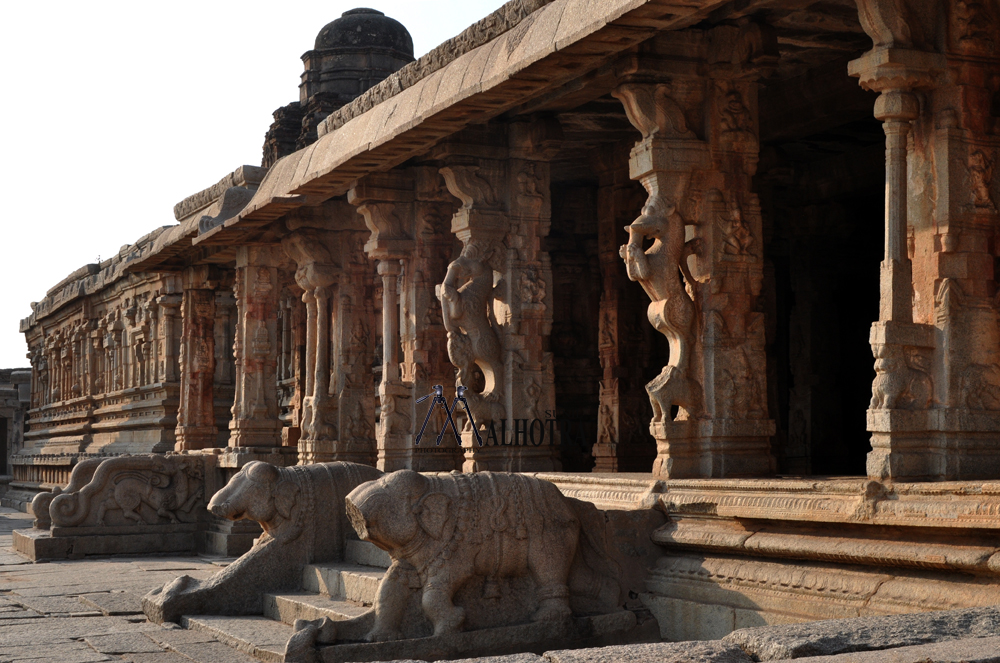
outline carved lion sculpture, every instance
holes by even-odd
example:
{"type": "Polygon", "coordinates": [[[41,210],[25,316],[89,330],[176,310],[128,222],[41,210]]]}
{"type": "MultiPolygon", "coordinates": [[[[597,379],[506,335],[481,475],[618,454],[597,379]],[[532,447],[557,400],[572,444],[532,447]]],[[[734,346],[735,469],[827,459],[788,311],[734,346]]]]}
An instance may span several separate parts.
{"type": "Polygon", "coordinates": [[[873,382],[873,395],[870,405],[870,409],[924,409],[930,406],[933,394],[933,385],[930,375],[925,371],[910,365],[904,353],[904,348],[886,343],[874,349],[876,377],[873,382]]]}
{"type": "Polygon", "coordinates": [[[346,499],[347,514],[360,537],[387,551],[394,560],[380,585],[373,610],[350,620],[335,622],[329,620],[299,621],[285,653],[288,660],[309,660],[308,652],[317,642],[394,640],[540,621],[562,621],[574,615],[612,612],[621,608],[621,569],[609,556],[604,540],[605,520],[593,505],[563,496],[554,484],[525,475],[490,472],[428,476],[403,469],[354,490],[346,499]]]}
{"type": "Polygon", "coordinates": [[[143,597],[143,608],[148,618],[156,622],[175,621],[183,614],[261,614],[263,593],[299,588],[304,564],[342,559],[349,523],[344,511],[344,497],[361,484],[381,477],[381,471],[368,466],[342,462],[324,463],[284,468],[256,461],[249,463],[212,497],[208,507],[214,515],[234,520],[247,519],[259,522],[265,532],[252,549],[210,579],[199,581],[184,575],[143,597]]]}

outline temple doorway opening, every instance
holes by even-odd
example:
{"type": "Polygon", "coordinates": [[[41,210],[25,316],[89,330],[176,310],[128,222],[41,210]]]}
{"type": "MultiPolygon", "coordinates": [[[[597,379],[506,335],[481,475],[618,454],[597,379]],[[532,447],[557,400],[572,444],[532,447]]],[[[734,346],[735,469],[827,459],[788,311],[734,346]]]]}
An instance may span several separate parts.
{"type": "Polygon", "coordinates": [[[778,428],[773,444],[779,475],[864,476],[870,435],[866,428],[866,411],[870,401],[874,362],[869,343],[869,330],[879,311],[879,265],[884,253],[883,213],[884,189],[884,134],[878,121],[847,110],[840,122],[800,136],[781,136],[764,147],[757,183],[764,207],[765,249],[770,273],[764,278],[769,321],[769,405],[778,428]]]}

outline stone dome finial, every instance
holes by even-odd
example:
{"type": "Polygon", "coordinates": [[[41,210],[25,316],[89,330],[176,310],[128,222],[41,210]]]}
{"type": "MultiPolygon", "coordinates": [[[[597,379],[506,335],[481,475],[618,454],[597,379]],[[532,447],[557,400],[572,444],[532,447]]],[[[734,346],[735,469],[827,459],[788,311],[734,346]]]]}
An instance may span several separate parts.
{"type": "Polygon", "coordinates": [[[355,8],[343,13],[341,17],[324,26],[316,37],[315,50],[380,50],[387,51],[406,59],[413,59],[413,47],[411,35],[402,24],[377,10],[366,8],[355,8]]]}

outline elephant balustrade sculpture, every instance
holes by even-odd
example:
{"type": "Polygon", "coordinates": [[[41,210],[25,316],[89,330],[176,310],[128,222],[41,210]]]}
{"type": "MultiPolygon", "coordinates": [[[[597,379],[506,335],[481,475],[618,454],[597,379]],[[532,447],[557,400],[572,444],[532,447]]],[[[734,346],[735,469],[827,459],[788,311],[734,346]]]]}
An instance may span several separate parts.
{"type": "Polygon", "coordinates": [[[532,623],[566,623],[576,616],[618,613],[623,605],[621,569],[607,552],[605,518],[592,504],[563,496],[554,484],[526,475],[488,472],[429,476],[402,469],[355,489],[345,500],[348,517],[361,538],[388,552],[393,562],[383,578],[372,610],[352,619],[336,622],[326,619],[298,622],[286,650],[286,660],[310,660],[317,643],[389,641],[532,623]]]}
{"type": "Polygon", "coordinates": [[[256,461],[247,463],[210,501],[208,508],[214,515],[232,520],[249,519],[259,523],[265,532],[250,551],[209,579],[200,581],[184,575],[143,597],[143,609],[149,619],[156,622],[176,621],[182,615],[212,614],[223,615],[262,614],[264,593],[300,588],[303,567],[309,563],[342,560],[350,526],[344,510],[344,497],[361,484],[379,478],[383,472],[368,466],[343,462],[322,463],[282,468],[256,461]]]}
{"type": "MultiPolygon", "coordinates": [[[[153,526],[161,524],[193,523],[199,519],[195,505],[202,503],[204,488],[204,462],[198,457],[150,454],[102,459],[89,459],[75,467],[68,487],[60,493],[53,495],[48,506],[48,513],[52,526],[60,528],[120,526],[153,526]],[[109,520],[109,513],[120,513],[109,520]]],[[[43,505],[41,499],[35,509],[41,511],[43,505]]]]}

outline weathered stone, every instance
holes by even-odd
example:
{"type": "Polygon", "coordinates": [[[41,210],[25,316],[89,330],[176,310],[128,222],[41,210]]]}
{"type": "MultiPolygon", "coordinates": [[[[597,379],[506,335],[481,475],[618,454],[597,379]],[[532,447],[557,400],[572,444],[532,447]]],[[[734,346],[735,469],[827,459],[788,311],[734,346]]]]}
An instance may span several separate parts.
{"type": "Polygon", "coordinates": [[[131,653],[125,654],[120,657],[129,663],[189,663],[192,659],[173,652],[165,652],[161,653],[131,653]]]}
{"type": "Polygon", "coordinates": [[[116,592],[114,593],[89,594],[78,597],[83,604],[96,608],[106,616],[119,615],[142,614],[141,596],[127,592],[116,592]]]}
{"type": "Polygon", "coordinates": [[[737,646],[714,641],[715,642],[693,642],[638,644],[589,649],[579,649],[545,652],[544,659],[552,663],[739,663],[749,663],[753,660],[737,646]]]}
{"type": "Polygon", "coordinates": [[[29,661],[33,663],[89,663],[114,660],[112,657],[96,652],[84,643],[68,642],[67,643],[55,642],[44,645],[16,646],[5,646],[0,653],[0,663],[16,663],[22,661],[29,661]]]}
{"type": "Polygon", "coordinates": [[[303,566],[309,563],[343,559],[348,523],[343,505],[345,496],[358,485],[382,476],[379,471],[371,467],[346,463],[333,463],[281,468],[255,461],[247,464],[224,488],[213,496],[208,508],[217,516],[232,519],[247,519],[259,522],[265,531],[258,544],[242,557],[206,581],[198,581],[186,574],[143,597],[143,609],[154,622],[175,621],[182,615],[211,614],[261,614],[263,593],[299,588],[302,578],[303,566]]]}
{"type": "Polygon", "coordinates": [[[612,614],[575,619],[556,623],[535,623],[454,633],[448,635],[383,642],[369,642],[358,644],[342,644],[310,650],[294,650],[295,637],[290,641],[285,653],[285,661],[292,663],[317,660],[326,663],[367,660],[373,661],[398,659],[402,656],[417,656],[424,660],[452,659],[463,654],[486,656],[503,652],[515,652],[527,650],[541,651],[576,646],[590,647],[630,641],[635,635],[635,617],[631,612],[622,611],[612,614]]]}
{"type": "Polygon", "coordinates": [[[829,656],[843,653],[896,648],[934,642],[967,638],[1000,638],[1000,608],[979,608],[962,610],[813,622],[807,624],[754,628],[737,630],[725,637],[724,641],[736,644],[757,660],[767,661],[810,656],[829,656]]]}
{"type": "Polygon", "coordinates": [[[995,663],[1000,662],[1000,638],[976,638],[868,652],[860,652],[819,657],[810,657],[795,659],[802,663],[995,663]]]}
{"type": "Polygon", "coordinates": [[[164,651],[158,645],[143,634],[135,633],[118,634],[98,636],[89,636],[85,638],[86,642],[97,651],[106,654],[144,653],[154,653],[164,651]]]}
{"type": "Polygon", "coordinates": [[[187,643],[172,645],[174,650],[188,658],[200,663],[257,663],[255,658],[234,650],[221,642],[208,642],[204,643],[187,643]]]}

